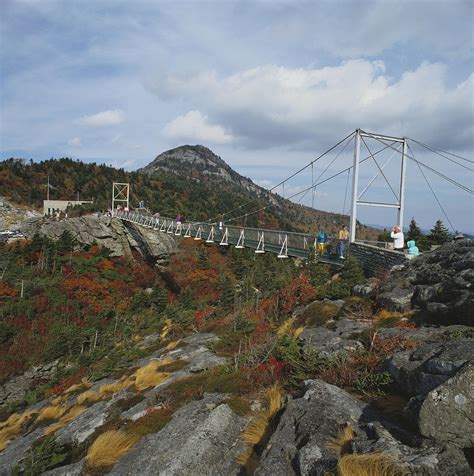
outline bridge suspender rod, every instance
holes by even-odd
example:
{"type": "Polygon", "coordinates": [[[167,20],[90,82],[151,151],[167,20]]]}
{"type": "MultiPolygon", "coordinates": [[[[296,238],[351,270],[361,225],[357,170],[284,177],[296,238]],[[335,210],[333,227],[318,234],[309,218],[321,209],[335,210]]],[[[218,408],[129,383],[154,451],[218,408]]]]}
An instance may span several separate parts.
{"type": "Polygon", "coordinates": [[[237,249],[243,249],[245,246],[245,233],[244,229],[241,229],[239,238],[236,246],[234,247],[237,249]]]}
{"type": "Polygon", "coordinates": [[[195,237],[194,240],[197,241],[201,240],[202,238],[202,230],[201,226],[199,226],[195,237]]]}
{"type": "Polygon", "coordinates": [[[277,257],[280,258],[288,258],[288,237],[286,234],[281,248],[279,253],[277,257]]]}
{"type": "Polygon", "coordinates": [[[211,228],[208,237],[206,241],[206,243],[214,243],[214,226],[211,226],[211,228]]]}
{"type": "Polygon", "coordinates": [[[170,221],[170,223],[168,227],[167,232],[168,234],[172,234],[173,232],[173,221],[170,221]]]}
{"type": "Polygon", "coordinates": [[[229,244],[228,241],[228,229],[226,226],[225,231],[221,240],[220,243],[221,246],[225,246],[229,244]]]}
{"type": "Polygon", "coordinates": [[[257,243],[257,248],[254,253],[261,254],[265,252],[264,233],[265,232],[258,232],[259,238],[258,245],[257,243]]]}
{"type": "Polygon", "coordinates": [[[191,236],[191,224],[188,224],[188,226],[185,232],[185,233],[184,237],[186,238],[190,238],[191,236]]]}

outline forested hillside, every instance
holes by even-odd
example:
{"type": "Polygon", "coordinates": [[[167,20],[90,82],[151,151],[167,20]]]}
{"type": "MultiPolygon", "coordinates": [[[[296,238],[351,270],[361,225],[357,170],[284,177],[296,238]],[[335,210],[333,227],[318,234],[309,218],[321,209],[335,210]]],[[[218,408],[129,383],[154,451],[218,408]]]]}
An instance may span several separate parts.
{"type": "MultiPolygon", "coordinates": [[[[206,220],[233,209],[243,204],[248,204],[246,211],[265,209],[233,223],[295,231],[315,232],[320,229],[324,229],[331,233],[335,233],[342,223],[347,223],[347,218],[342,215],[324,212],[295,204],[276,195],[269,194],[255,185],[251,187],[243,186],[240,182],[220,180],[209,174],[195,174],[189,177],[162,170],[156,172],[152,175],[136,172],[128,172],[101,164],[87,164],[67,158],[63,158],[37,162],[28,162],[15,159],[9,159],[0,163],[0,194],[17,203],[40,209],[45,196],[48,176],[51,184],[50,199],[76,199],[78,192],[81,199],[94,201],[94,209],[104,210],[110,207],[112,182],[129,182],[131,186],[131,207],[138,206],[139,201],[144,201],[145,207],[151,211],[158,211],[164,216],[174,216],[180,213],[188,220],[206,220]]],[[[362,225],[357,235],[363,238],[375,238],[378,232],[362,225]]],[[[241,212],[237,212],[226,219],[240,216],[241,212]]]]}

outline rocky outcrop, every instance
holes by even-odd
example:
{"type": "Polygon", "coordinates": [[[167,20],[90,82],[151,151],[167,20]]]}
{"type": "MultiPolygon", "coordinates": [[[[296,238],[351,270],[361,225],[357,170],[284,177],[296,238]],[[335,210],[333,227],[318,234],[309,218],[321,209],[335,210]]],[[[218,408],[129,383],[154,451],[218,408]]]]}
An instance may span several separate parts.
{"type": "Polygon", "coordinates": [[[176,253],[176,242],[173,236],[130,223],[104,216],[87,215],[82,217],[65,219],[58,221],[42,219],[29,220],[23,223],[20,229],[28,238],[32,238],[36,232],[56,241],[64,231],[69,231],[76,239],[80,247],[89,246],[95,243],[111,250],[111,256],[132,256],[132,252],[136,251],[146,258],[153,258],[159,261],[166,261],[172,253],[176,253]]]}
{"type": "Polygon", "coordinates": [[[336,438],[341,428],[349,425],[353,430],[353,435],[347,446],[346,451],[357,454],[383,452],[392,457],[398,467],[413,474],[425,474],[442,475],[449,468],[450,474],[469,474],[470,469],[462,453],[458,452],[456,459],[447,460],[440,449],[426,445],[413,447],[403,443],[393,435],[404,435],[403,430],[394,423],[389,421],[367,404],[356,399],[343,390],[320,380],[306,381],[306,392],[303,397],[290,401],[280,420],[277,428],[263,453],[255,474],[259,476],[271,474],[277,476],[300,475],[307,476],[329,472],[336,473],[337,463],[339,455],[330,446],[331,441],[336,438]]]}
{"type": "Polygon", "coordinates": [[[241,467],[236,463],[235,458],[245,448],[239,437],[241,431],[245,425],[248,419],[236,415],[227,404],[223,403],[225,396],[217,394],[210,394],[198,401],[193,401],[174,414],[172,421],[160,432],[146,436],[126,455],[117,463],[109,474],[120,476],[141,474],[146,475],[156,474],[169,475],[198,474],[214,476],[229,475],[238,475],[241,467]]]}
{"type": "Polygon", "coordinates": [[[458,451],[449,453],[429,444],[419,444],[415,447],[404,444],[394,435],[400,435],[406,438],[403,430],[394,423],[389,421],[367,404],[356,399],[343,390],[319,380],[306,381],[306,391],[303,397],[289,401],[276,429],[263,453],[255,474],[259,476],[269,475],[280,476],[299,475],[306,476],[324,474],[328,472],[336,473],[338,454],[328,446],[332,438],[336,438],[341,428],[348,425],[352,427],[354,435],[349,443],[351,453],[363,454],[381,451],[391,456],[398,466],[411,474],[423,474],[440,475],[449,474],[466,475],[470,474],[470,468],[462,453],[458,451]]]}
{"type": "Polygon", "coordinates": [[[378,302],[384,308],[396,311],[406,311],[412,308],[421,309],[423,318],[432,322],[441,323],[473,325],[474,321],[474,285],[474,240],[466,239],[444,245],[434,251],[423,255],[412,260],[401,269],[393,272],[387,282],[381,287],[378,302]]]}
{"type": "Polygon", "coordinates": [[[44,380],[49,380],[56,371],[58,367],[58,361],[54,361],[49,363],[33,367],[22,374],[14,377],[7,381],[4,385],[0,386],[0,407],[23,398],[26,393],[33,385],[36,381],[46,379],[44,380]]]}
{"type": "Polygon", "coordinates": [[[363,344],[354,337],[372,325],[368,322],[345,318],[341,318],[333,323],[333,328],[329,328],[318,326],[306,327],[300,336],[300,340],[307,346],[313,348],[324,355],[328,355],[343,351],[350,351],[363,348],[363,344]]]}
{"type": "Polygon", "coordinates": [[[41,217],[40,213],[25,206],[15,205],[0,195],[0,230],[17,227],[19,223],[23,222],[24,220],[41,217]]]}
{"type": "Polygon", "coordinates": [[[419,425],[421,433],[425,436],[440,442],[465,448],[472,448],[474,444],[474,363],[470,362],[459,370],[456,375],[429,393],[422,405],[419,416],[419,425]]]}
{"type": "Polygon", "coordinates": [[[387,368],[400,389],[409,396],[425,395],[450,378],[466,363],[474,360],[474,339],[456,339],[449,341],[422,345],[415,350],[404,351],[396,353],[387,360],[387,368]]]}

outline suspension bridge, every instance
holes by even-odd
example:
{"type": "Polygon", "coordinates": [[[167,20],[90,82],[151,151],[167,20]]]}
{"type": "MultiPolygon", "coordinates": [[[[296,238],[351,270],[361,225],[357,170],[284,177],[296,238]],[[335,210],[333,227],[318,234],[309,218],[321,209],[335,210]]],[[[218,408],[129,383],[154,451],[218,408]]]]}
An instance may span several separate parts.
{"type": "MultiPolygon", "coordinates": [[[[268,190],[268,194],[282,186],[284,199],[300,202],[311,192],[312,197],[311,204],[314,209],[314,195],[317,188],[333,179],[347,173],[346,188],[344,198],[343,213],[350,216],[349,237],[347,251],[355,246],[378,247],[378,253],[386,253],[386,264],[394,262],[396,255],[404,256],[402,252],[386,249],[386,243],[362,241],[356,235],[358,210],[360,206],[367,207],[390,208],[396,210],[396,223],[403,229],[405,210],[406,166],[409,160],[416,165],[447,222],[454,233],[454,227],[434,188],[428,178],[428,173],[433,174],[460,190],[472,196],[474,191],[468,186],[416,158],[412,148],[414,144],[439,157],[451,165],[456,165],[471,173],[474,161],[407,137],[396,137],[372,133],[357,129],[313,160],[268,190]],[[393,197],[390,201],[371,200],[363,197],[377,179],[382,179],[393,197]],[[309,169],[311,173],[311,184],[303,189],[285,197],[285,184],[309,169]],[[324,177],[336,161],[352,142],[353,144],[353,164],[328,176],[324,177]],[[367,162],[375,166],[375,175],[361,188],[359,183],[361,166],[367,162]],[[315,164],[331,154],[335,154],[321,173],[315,178],[315,164]],[[395,157],[398,163],[390,170],[396,173],[396,181],[389,179],[388,167],[395,157]],[[351,174],[352,180],[350,205],[346,213],[345,208],[351,174]],[[361,157],[362,144],[368,153],[361,157]]],[[[252,228],[240,225],[244,219],[268,209],[273,205],[255,208],[255,202],[251,200],[205,221],[191,221],[183,223],[176,219],[152,215],[141,210],[130,211],[130,185],[126,183],[114,183],[112,193],[112,210],[116,218],[161,232],[221,246],[233,246],[238,249],[249,248],[258,254],[267,252],[274,253],[280,258],[296,257],[307,258],[310,252],[315,249],[316,237],[311,234],[259,228],[252,228]]],[[[336,253],[337,237],[328,237],[323,253],[316,255],[319,261],[342,266],[343,260],[336,253]]],[[[467,175],[472,180],[472,175],[467,175]]]]}

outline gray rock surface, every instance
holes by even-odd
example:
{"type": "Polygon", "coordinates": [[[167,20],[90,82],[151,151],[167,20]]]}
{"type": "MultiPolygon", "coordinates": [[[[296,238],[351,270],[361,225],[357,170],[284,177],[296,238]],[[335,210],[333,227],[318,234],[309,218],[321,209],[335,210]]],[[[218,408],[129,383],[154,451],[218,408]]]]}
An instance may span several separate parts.
{"type": "Polygon", "coordinates": [[[191,402],[174,414],[170,423],[158,433],[149,435],[140,440],[112,469],[110,475],[160,475],[164,476],[179,475],[223,476],[238,475],[240,471],[239,465],[235,461],[235,456],[245,449],[238,436],[248,420],[236,415],[227,404],[223,404],[224,396],[216,394],[205,395],[202,400],[191,402]]]}
{"type": "Polygon", "coordinates": [[[26,393],[32,386],[35,380],[44,379],[49,380],[56,371],[58,367],[58,360],[52,362],[37,366],[31,368],[22,374],[14,377],[7,381],[4,385],[0,386],[0,407],[18,400],[22,399],[26,393]]]}
{"type": "Polygon", "coordinates": [[[474,447],[474,363],[470,362],[463,367],[451,378],[428,394],[422,405],[419,417],[419,425],[421,433],[440,442],[458,446],[462,448],[474,447]]]}
{"type": "Polygon", "coordinates": [[[60,467],[44,472],[42,476],[79,476],[82,474],[85,464],[85,460],[78,461],[79,462],[64,466],[60,467]]]}
{"type": "Polygon", "coordinates": [[[44,218],[24,221],[20,229],[29,239],[37,232],[54,240],[58,239],[65,230],[71,232],[81,246],[92,245],[94,242],[108,248],[113,256],[131,256],[133,251],[138,251],[143,257],[153,257],[160,261],[168,260],[169,255],[177,251],[175,239],[172,235],[167,234],[127,222],[125,223],[118,219],[102,216],[87,215],[82,217],[65,219],[58,221],[44,218]]]}
{"type": "MultiPolygon", "coordinates": [[[[326,472],[336,473],[337,455],[327,447],[330,439],[336,437],[340,429],[346,425],[351,425],[355,434],[352,444],[352,450],[357,453],[366,453],[376,451],[383,451],[391,455],[398,464],[414,474],[444,474],[438,470],[439,463],[438,450],[431,447],[413,448],[403,444],[392,435],[397,433],[406,437],[406,432],[394,423],[388,421],[367,404],[356,399],[343,390],[319,380],[306,381],[306,392],[303,397],[289,402],[280,420],[277,428],[263,453],[255,473],[256,476],[322,475],[326,472]]],[[[467,462],[463,459],[455,465],[456,471],[467,467],[467,462]]]]}
{"type": "Polygon", "coordinates": [[[444,245],[432,252],[426,253],[416,259],[410,261],[403,269],[392,272],[387,282],[381,287],[378,299],[379,305],[390,310],[399,311],[406,311],[412,308],[417,308],[421,310],[425,319],[437,323],[474,325],[474,315],[472,311],[474,307],[474,240],[466,239],[444,245]]]}
{"type": "Polygon", "coordinates": [[[425,395],[450,378],[466,363],[474,360],[474,339],[455,339],[445,342],[424,344],[414,350],[405,351],[396,353],[387,360],[387,368],[395,381],[403,392],[410,396],[425,395]]]}
{"type": "Polygon", "coordinates": [[[300,340],[307,346],[315,348],[317,351],[327,355],[343,351],[349,351],[362,348],[363,344],[352,336],[369,327],[370,323],[364,321],[341,318],[334,322],[334,329],[318,326],[314,326],[306,327],[300,336],[300,340]]]}
{"type": "Polygon", "coordinates": [[[4,450],[0,452],[0,476],[10,476],[12,468],[19,464],[26,455],[31,446],[43,433],[43,428],[39,428],[24,436],[20,436],[10,442],[4,450]]]}

